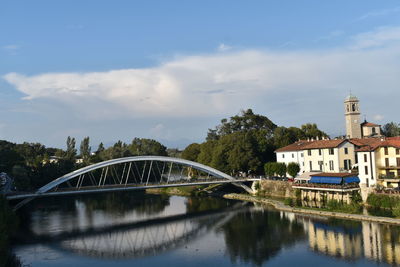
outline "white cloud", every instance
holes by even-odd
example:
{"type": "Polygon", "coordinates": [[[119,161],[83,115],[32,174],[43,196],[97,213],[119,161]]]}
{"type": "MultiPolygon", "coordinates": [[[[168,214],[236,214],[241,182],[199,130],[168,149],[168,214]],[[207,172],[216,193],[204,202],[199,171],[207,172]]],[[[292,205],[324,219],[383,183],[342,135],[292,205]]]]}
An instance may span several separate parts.
{"type": "Polygon", "coordinates": [[[232,49],[232,47],[223,43],[221,43],[218,47],[218,51],[223,52],[227,51],[232,49]]]}
{"type": "Polygon", "coordinates": [[[371,32],[358,35],[347,45],[328,50],[292,51],[249,50],[181,57],[170,60],[151,68],[111,70],[106,72],[64,73],[48,73],[30,76],[16,73],[5,74],[4,79],[25,95],[26,100],[34,101],[38,99],[49,100],[53,103],[64,103],[81,116],[118,118],[122,115],[129,117],[142,118],[151,116],[164,117],[219,116],[221,114],[235,114],[241,109],[259,105],[267,106],[271,109],[279,109],[292,110],[290,106],[282,107],[278,100],[287,95],[286,99],[310,98],[314,101],[324,101],[324,92],[338,91],[345,92],[350,88],[355,91],[372,92],[384,87],[386,92],[398,92],[400,62],[396,60],[400,55],[400,27],[381,28],[371,32]],[[374,46],[376,49],[363,49],[374,46]]]}
{"type": "Polygon", "coordinates": [[[351,46],[352,49],[361,49],[374,48],[391,45],[395,44],[400,45],[400,27],[381,27],[372,31],[356,35],[353,39],[353,43],[351,46]]]}
{"type": "Polygon", "coordinates": [[[356,19],[356,21],[358,21],[368,19],[375,17],[386,16],[390,14],[400,12],[400,6],[392,8],[378,10],[372,11],[365,14],[356,19]]]}

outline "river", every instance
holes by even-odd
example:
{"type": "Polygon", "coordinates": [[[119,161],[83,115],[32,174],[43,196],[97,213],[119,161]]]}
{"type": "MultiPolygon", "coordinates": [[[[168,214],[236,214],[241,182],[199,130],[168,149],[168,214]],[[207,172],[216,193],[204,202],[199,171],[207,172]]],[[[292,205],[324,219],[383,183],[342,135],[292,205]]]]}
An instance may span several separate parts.
{"type": "Polygon", "coordinates": [[[33,201],[22,211],[22,228],[13,247],[14,252],[25,265],[36,266],[154,266],[308,266],[387,266],[400,265],[400,227],[366,222],[350,221],[280,212],[271,207],[260,206],[255,204],[210,197],[187,197],[145,194],[144,192],[89,195],[78,197],[46,198],[33,201]]]}

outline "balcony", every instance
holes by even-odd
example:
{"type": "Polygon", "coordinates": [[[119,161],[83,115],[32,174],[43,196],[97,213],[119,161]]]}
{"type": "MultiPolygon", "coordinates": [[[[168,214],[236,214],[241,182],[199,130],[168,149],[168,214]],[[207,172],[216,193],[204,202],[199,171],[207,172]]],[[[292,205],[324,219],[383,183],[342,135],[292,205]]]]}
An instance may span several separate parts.
{"type": "Polygon", "coordinates": [[[400,180],[400,175],[388,175],[381,174],[377,177],[380,179],[387,180],[400,180]]]}
{"type": "Polygon", "coordinates": [[[378,169],[383,170],[400,170],[400,166],[392,165],[388,165],[390,166],[378,166],[378,169]]]}

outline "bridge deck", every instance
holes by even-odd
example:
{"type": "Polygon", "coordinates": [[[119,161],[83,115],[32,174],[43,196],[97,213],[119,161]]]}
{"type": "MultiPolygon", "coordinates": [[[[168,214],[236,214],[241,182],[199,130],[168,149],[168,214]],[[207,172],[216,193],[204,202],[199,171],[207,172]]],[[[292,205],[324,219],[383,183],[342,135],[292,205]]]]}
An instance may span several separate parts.
{"type": "Polygon", "coordinates": [[[253,181],[257,181],[260,179],[249,178],[251,179],[245,179],[210,181],[199,182],[183,183],[165,184],[161,184],[138,186],[137,184],[111,185],[105,185],[100,187],[94,186],[88,186],[77,188],[73,188],[58,189],[58,191],[55,191],[43,193],[27,193],[11,195],[6,196],[7,200],[27,199],[25,198],[39,197],[58,196],[67,195],[86,194],[90,193],[113,192],[118,191],[141,190],[156,188],[180,187],[187,186],[195,186],[217,184],[239,183],[253,181]]]}

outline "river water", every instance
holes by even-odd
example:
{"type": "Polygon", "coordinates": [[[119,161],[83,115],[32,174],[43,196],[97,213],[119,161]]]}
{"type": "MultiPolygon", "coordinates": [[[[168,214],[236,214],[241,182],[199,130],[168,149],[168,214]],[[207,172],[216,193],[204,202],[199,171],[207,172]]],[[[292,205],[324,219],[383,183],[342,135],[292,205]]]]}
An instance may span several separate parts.
{"type": "Polygon", "coordinates": [[[76,198],[51,198],[36,200],[27,206],[21,215],[22,228],[13,250],[23,263],[32,266],[166,266],[297,266],[392,266],[400,265],[400,227],[366,222],[349,221],[302,215],[277,211],[274,208],[236,201],[209,197],[185,197],[147,194],[132,192],[92,195],[76,198]]]}

